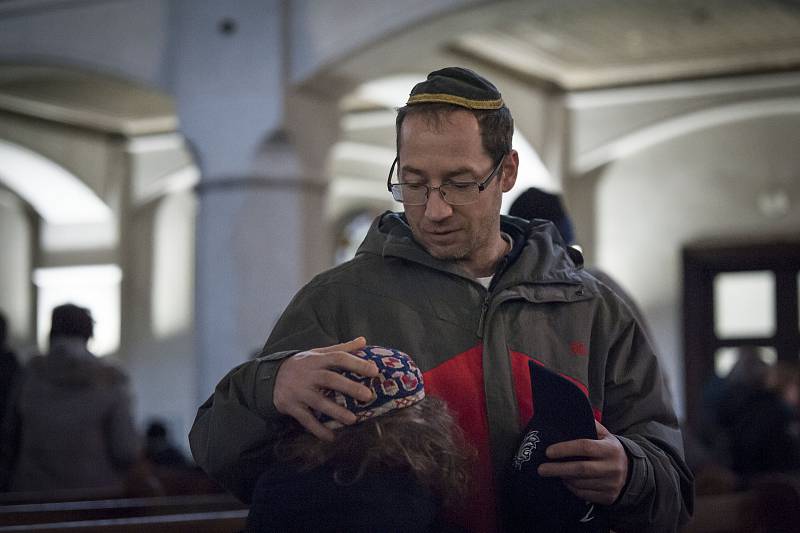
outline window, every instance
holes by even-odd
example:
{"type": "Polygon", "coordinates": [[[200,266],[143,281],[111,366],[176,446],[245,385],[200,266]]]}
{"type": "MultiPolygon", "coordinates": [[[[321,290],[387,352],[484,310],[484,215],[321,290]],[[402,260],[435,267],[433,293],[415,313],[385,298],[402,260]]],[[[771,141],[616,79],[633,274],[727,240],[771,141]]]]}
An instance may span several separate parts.
{"type": "Polygon", "coordinates": [[[47,351],[51,316],[53,308],[64,303],[72,303],[89,309],[95,321],[94,336],[89,343],[89,349],[98,355],[107,355],[114,352],[119,348],[120,336],[120,291],[121,271],[118,265],[101,265],[48,268],[39,268],[34,271],[33,280],[38,289],[37,336],[39,347],[42,352],[47,351]]]}
{"type": "MultiPolygon", "coordinates": [[[[726,347],[718,349],[715,354],[714,363],[715,372],[718,377],[723,378],[727,377],[732,369],[738,361],[741,351],[740,347],[726,347]]],[[[771,366],[777,362],[777,352],[774,347],[769,347],[761,346],[756,348],[759,358],[766,364],[771,366]]]]}
{"type": "Polygon", "coordinates": [[[721,273],[714,278],[714,326],[717,337],[721,339],[756,337],[772,337],[775,333],[775,275],[769,271],[721,273]]]}

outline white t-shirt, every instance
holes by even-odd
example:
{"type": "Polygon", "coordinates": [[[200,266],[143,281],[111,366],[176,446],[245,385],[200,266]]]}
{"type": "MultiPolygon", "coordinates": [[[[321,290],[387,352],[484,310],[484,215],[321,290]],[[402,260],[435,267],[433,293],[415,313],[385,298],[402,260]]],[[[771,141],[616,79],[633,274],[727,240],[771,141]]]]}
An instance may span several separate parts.
{"type": "MultiPolygon", "coordinates": [[[[485,277],[479,277],[475,280],[482,285],[482,286],[488,290],[494,275],[492,275],[485,277]]],[[[501,237],[506,241],[507,241],[509,245],[507,254],[513,249],[513,240],[511,236],[506,233],[502,232],[501,237]]]]}

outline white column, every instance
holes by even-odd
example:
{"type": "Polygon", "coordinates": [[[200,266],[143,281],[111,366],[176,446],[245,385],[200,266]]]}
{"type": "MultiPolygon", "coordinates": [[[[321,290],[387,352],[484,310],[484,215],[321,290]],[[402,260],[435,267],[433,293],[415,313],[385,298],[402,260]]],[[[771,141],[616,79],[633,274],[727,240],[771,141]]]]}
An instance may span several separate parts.
{"type": "Polygon", "coordinates": [[[292,295],[306,279],[306,257],[304,235],[310,230],[321,232],[322,215],[304,208],[323,194],[323,187],[310,179],[285,128],[285,76],[284,3],[277,0],[242,0],[235,2],[179,0],[173,4],[171,54],[168,77],[176,102],[182,131],[189,141],[202,175],[198,189],[198,205],[195,333],[198,401],[208,396],[220,378],[231,368],[248,358],[264,344],[267,334],[292,295]]]}

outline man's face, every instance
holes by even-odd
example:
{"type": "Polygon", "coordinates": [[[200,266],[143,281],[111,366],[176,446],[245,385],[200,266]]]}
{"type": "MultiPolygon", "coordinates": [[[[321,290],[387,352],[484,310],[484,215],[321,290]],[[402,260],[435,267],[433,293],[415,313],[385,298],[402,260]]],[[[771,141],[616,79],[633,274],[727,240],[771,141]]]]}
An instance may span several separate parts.
{"type": "MultiPolygon", "coordinates": [[[[416,241],[436,258],[462,262],[468,270],[476,270],[492,251],[499,238],[499,216],[502,192],[510,190],[516,178],[517,154],[512,151],[485,190],[479,193],[477,202],[467,205],[453,206],[444,201],[438,191],[431,191],[427,203],[420,206],[405,206],[405,213],[416,241]]],[[[470,112],[458,110],[447,114],[437,125],[424,116],[416,114],[407,115],[402,125],[398,166],[398,177],[401,183],[419,183],[436,187],[448,182],[483,181],[498,162],[492,160],[482,145],[477,119],[470,112]]]]}

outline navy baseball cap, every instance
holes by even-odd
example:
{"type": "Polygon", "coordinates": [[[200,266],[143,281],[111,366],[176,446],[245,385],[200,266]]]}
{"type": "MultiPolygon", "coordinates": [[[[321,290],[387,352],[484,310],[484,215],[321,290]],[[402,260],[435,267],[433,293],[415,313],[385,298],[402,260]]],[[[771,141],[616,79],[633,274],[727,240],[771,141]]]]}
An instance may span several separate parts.
{"type": "Polygon", "coordinates": [[[575,384],[531,360],[529,366],[534,404],[534,413],[523,433],[518,449],[509,468],[509,479],[507,499],[511,518],[508,530],[516,532],[531,531],[590,533],[609,532],[607,512],[604,507],[581,499],[571,493],[559,478],[547,478],[539,476],[537,470],[540,464],[548,461],[544,451],[552,444],[575,439],[597,439],[593,413],[587,398],[575,384]]]}

